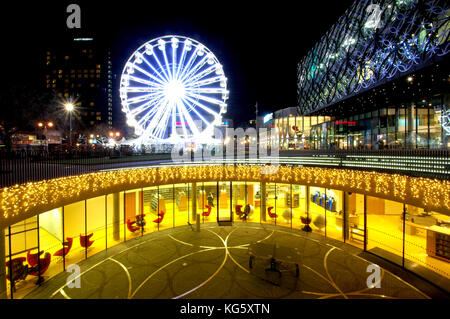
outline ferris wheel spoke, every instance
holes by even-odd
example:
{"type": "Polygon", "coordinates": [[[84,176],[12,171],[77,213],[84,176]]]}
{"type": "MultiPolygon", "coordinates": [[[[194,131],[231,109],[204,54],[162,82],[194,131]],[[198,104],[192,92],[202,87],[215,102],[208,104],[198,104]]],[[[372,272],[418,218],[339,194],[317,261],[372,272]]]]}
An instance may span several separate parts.
{"type": "MultiPolygon", "coordinates": [[[[151,74],[145,70],[136,65],[134,65],[134,68],[143,74],[144,74],[152,79],[156,81],[162,85],[164,85],[164,82],[163,82],[159,79],[151,74]]],[[[130,75],[130,78],[138,78],[138,77],[130,75]]],[[[154,85],[151,81],[149,85],[154,85]]]]}
{"type": "Polygon", "coordinates": [[[171,75],[172,73],[172,78],[176,78],[175,73],[176,72],[175,67],[177,62],[176,59],[176,52],[177,46],[172,45],[172,70],[171,75]]]}
{"type": "Polygon", "coordinates": [[[189,77],[185,80],[185,83],[190,84],[190,83],[194,83],[208,75],[214,72],[216,68],[215,66],[210,66],[201,72],[196,74],[189,77]]]}
{"type": "Polygon", "coordinates": [[[143,113],[143,111],[148,111],[145,114],[138,122],[139,125],[143,124],[143,122],[147,120],[147,119],[151,117],[156,113],[158,109],[154,107],[151,107],[153,108],[146,109],[141,112],[135,113],[138,114],[143,113]]]}
{"type": "MultiPolygon", "coordinates": [[[[170,81],[170,78],[168,74],[166,74],[165,69],[161,64],[156,54],[156,51],[153,56],[155,60],[160,68],[161,72],[158,72],[159,74],[164,73],[165,77],[165,81],[168,82],[170,81]]],[[[166,48],[162,49],[165,50],[165,49],[166,48]]]]}
{"type": "Polygon", "coordinates": [[[198,135],[199,133],[198,129],[196,125],[196,124],[192,118],[189,113],[184,106],[180,108],[184,114],[185,117],[194,136],[198,135]]]}
{"type": "MultiPolygon", "coordinates": [[[[162,87],[162,84],[156,83],[148,80],[142,79],[142,78],[131,75],[129,75],[129,81],[132,81],[147,85],[151,86],[162,87]]],[[[130,85],[128,84],[126,85],[124,85],[124,87],[128,87],[130,85]]]]}
{"type": "Polygon", "coordinates": [[[148,92],[152,93],[156,93],[160,91],[160,89],[148,87],[124,87],[123,89],[128,92],[131,93],[144,93],[148,92]]]}
{"type": "Polygon", "coordinates": [[[219,113],[204,105],[196,100],[193,99],[188,96],[185,96],[185,99],[189,100],[192,103],[196,105],[205,111],[215,116],[219,115],[219,113]]]}
{"type": "Polygon", "coordinates": [[[187,50],[186,49],[186,40],[183,45],[183,48],[178,66],[174,75],[175,78],[178,78],[178,76],[180,73],[181,67],[183,64],[186,54],[187,50]]]}
{"type": "Polygon", "coordinates": [[[157,96],[162,93],[148,93],[150,94],[146,94],[130,98],[129,98],[125,101],[129,104],[134,104],[146,101],[155,96],[157,96]]]}
{"type": "Polygon", "coordinates": [[[192,68],[183,74],[181,75],[180,80],[182,81],[186,81],[187,77],[188,79],[190,75],[199,70],[206,64],[207,60],[207,56],[205,55],[202,59],[195,64],[192,68]]]}
{"type": "Polygon", "coordinates": [[[165,109],[165,105],[167,104],[165,99],[164,98],[161,102],[160,100],[160,107],[156,109],[156,111],[154,115],[148,124],[146,128],[146,131],[153,130],[153,132],[155,131],[162,116],[163,116],[165,109]]]}
{"type": "Polygon", "coordinates": [[[158,129],[159,133],[155,133],[156,136],[159,136],[159,138],[163,139],[165,135],[167,130],[167,126],[170,116],[170,112],[165,112],[164,111],[163,118],[158,124],[158,129]]]}
{"type": "Polygon", "coordinates": [[[193,93],[188,91],[186,91],[186,95],[188,95],[197,99],[200,99],[207,102],[218,105],[222,105],[224,102],[220,100],[210,97],[193,93]]]}
{"type": "Polygon", "coordinates": [[[215,76],[217,77],[213,77],[199,81],[196,81],[194,86],[194,84],[189,85],[189,87],[199,87],[207,85],[210,85],[221,81],[225,77],[221,76],[215,76]]]}
{"type": "Polygon", "coordinates": [[[193,93],[197,93],[214,94],[220,94],[224,93],[225,90],[222,88],[194,88],[190,89],[186,89],[186,91],[193,93]]]}
{"type": "MultiPolygon", "coordinates": [[[[145,103],[138,106],[137,106],[130,111],[130,114],[135,115],[139,114],[147,110],[150,110],[160,99],[160,97],[155,97],[150,100],[145,102],[145,103]]],[[[161,95],[162,97],[162,94],[161,95]]]]}
{"type": "MultiPolygon", "coordinates": [[[[185,120],[182,112],[177,103],[176,106],[178,113],[180,117],[180,120],[183,132],[184,137],[186,138],[188,137],[187,128],[186,130],[185,120]]],[[[183,108],[185,107],[183,106],[182,106],[183,108]]]]}
{"type": "Polygon", "coordinates": [[[164,46],[163,55],[163,56],[165,63],[165,67],[166,65],[167,73],[170,81],[171,80],[173,79],[173,74],[172,74],[170,69],[170,65],[168,61],[166,51],[164,46]]]}
{"type": "MultiPolygon", "coordinates": [[[[157,81],[162,85],[165,85],[163,84],[169,80],[165,77],[164,77],[162,73],[157,71],[153,65],[144,57],[142,57],[143,61],[152,69],[155,74],[157,74],[159,78],[157,81]]],[[[153,56],[159,65],[159,60],[157,60],[156,53],[154,53],[153,56]]]]}
{"type": "Polygon", "coordinates": [[[179,73],[178,78],[179,79],[181,79],[182,78],[184,73],[191,68],[191,67],[197,56],[198,50],[198,48],[196,48],[191,54],[189,58],[188,63],[181,69],[181,73],[179,73]]]}
{"type": "Polygon", "coordinates": [[[191,108],[192,111],[205,123],[206,123],[206,127],[207,126],[211,125],[211,123],[203,117],[204,116],[200,114],[195,108],[191,108]]]}

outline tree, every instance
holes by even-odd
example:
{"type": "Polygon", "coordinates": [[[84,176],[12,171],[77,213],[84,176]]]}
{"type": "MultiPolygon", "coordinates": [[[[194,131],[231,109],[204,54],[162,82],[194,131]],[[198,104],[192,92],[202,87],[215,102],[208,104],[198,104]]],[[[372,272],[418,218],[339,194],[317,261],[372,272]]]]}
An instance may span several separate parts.
{"type": "Polygon", "coordinates": [[[3,142],[5,144],[7,151],[11,151],[11,136],[18,131],[34,131],[38,121],[47,120],[53,121],[57,126],[61,121],[56,111],[56,96],[55,92],[49,91],[42,91],[23,84],[14,83],[5,87],[0,95],[0,106],[2,111],[0,113],[0,130],[3,142]]]}

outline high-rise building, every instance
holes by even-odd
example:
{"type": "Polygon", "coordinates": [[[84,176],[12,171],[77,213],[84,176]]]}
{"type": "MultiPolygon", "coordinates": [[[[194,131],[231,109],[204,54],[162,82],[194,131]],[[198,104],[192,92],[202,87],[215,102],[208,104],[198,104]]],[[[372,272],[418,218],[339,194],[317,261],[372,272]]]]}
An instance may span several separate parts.
{"type": "Polygon", "coordinates": [[[62,101],[74,101],[76,105],[76,111],[73,119],[74,129],[83,130],[93,128],[100,124],[106,124],[109,129],[112,129],[113,124],[112,101],[112,83],[113,79],[112,68],[111,54],[108,48],[99,44],[94,38],[72,38],[69,43],[65,42],[46,50],[44,59],[45,67],[45,88],[54,90],[58,96],[62,101]]]}

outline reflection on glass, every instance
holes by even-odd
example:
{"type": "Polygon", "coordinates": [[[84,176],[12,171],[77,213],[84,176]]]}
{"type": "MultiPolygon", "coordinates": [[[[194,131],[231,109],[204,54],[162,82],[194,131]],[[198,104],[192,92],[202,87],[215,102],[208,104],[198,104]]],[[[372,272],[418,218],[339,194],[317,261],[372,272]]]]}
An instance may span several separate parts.
{"type": "Polygon", "coordinates": [[[86,258],[86,248],[95,238],[88,239],[85,235],[86,234],[85,211],[85,201],[79,201],[64,207],[64,236],[67,241],[67,238],[72,238],[72,247],[69,253],[65,257],[65,261],[66,267],[71,264],[75,264],[81,261],[86,258]]]}
{"type": "MultiPolygon", "coordinates": [[[[168,216],[173,214],[167,213],[169,205],[166,205],[166,200],[164,196],[159,192],[159,187],[153,186],[155,187],[148,187],[143,189],[143,211],[145,215],[146,224],[144,228],[145,232],[150,232],[157,231],[161,228],[165,228],[169,225],[172,226],[173,222],[171,217],[168,216]]],[[[170,197],[171,195],[166,196],[170,197]]]]}
{"type": "Polygon", "coordinates": [[[89,257],[98,252],[103,251],[106,247],[106,232],[105,223],[106,219],[105,210],[106,203],[105,200],[105,196],[101,196],[93,198],[87,200],[87,232],[87,236],[91,236],[88,242],[91,241],[95,241],[87,248],[87,253],[88,257],[89,257]]]}
{"type": "Polygon", "coordinates": [[[159,226],[159,230],[167,229],[168,228],[172,228],[174,224],[173,215],[174,217],[174,196],[173,189],[172,185],[164,185],[159,187],[159,193],[160,201],[159,205],[160,216],[157,217],[157,223],[160,219],[159,226]]]}
{"type": "Polygon", "coordinates": [[[378,198],[367,196],[366,198],[367,212],[367,250],[386,259],[398,264],[402,266],[403,244],[403,223],[402,219],[403,209],[403,204],[378,198]]]}
{"type": "Polygon", "coordinates": [[[290,184],[283,184],[279,183],[281,184],[276,184],[276,189],[277,193],[276,200],[276,209],[278,217],[277,216],[276,221],[277,225],[288,227],[291,227],[292,218],[295,217],[295,213],[291,205],[295,206],[296,205],[292,202],[293,196],[290,184]]]}
{"type": "Polygon", "coordinates": [[[201,210],[202,219],[201,217],[202,223],[216,221],[217,219],[217,182],[208,182],[206,183],[202,183],[201,187],[202,193],[202,198],[201,200],[204,206],[201,210]]]}
{"type": "Polygon", "coordinates": [[[229,182],[219,182],[219,205],[218,203],[219,209],[218,213],[219,215],[218,220],[221,221],[231,221],[233,217],[232,214],[232,208],[230,202],[231,196],[231,183],[229,182]]]}
{"type": "Polygon", "coordinates": [[[107,196],[107,227],[106,231],[107,239],[107,247],[111,247],[116,245],[124,241],[124,231],[125,227],[124,220],[124,206],[123,202],[124,196],[124,192],[119,193],[109,194],[107,196]]]}
{"type": "Polygon", "coordinates": [[[175,191],[174,192],[175,198],[175,202],[174,206],[175,210],[175,219],[174,227],[181,226],[185,226],[189,220],[190,204],[190,199],[189,186],[186,182],[185,184],[174,184],[175,191]]]}
{"type": "Polygon", "coordinates": [[[417,269],[416,264],[432,269],[443,277],[450,278],[450,220],[449,216],[429,211],[424,211],[424,209],[410,205],[406,205],[405,224],[405,267],[412,270],[417,269]]]}

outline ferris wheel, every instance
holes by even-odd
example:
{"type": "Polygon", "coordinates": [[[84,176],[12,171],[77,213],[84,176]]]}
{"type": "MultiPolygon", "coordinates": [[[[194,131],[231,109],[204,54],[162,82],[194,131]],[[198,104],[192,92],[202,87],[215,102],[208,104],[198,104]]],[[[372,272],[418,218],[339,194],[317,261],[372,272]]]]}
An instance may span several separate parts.
{"type": "Polygon", "coordinates": [[[135,134],[139,135],[142,141],[154,141],[164,143],[175,143],[189,139],[196,141],[212,136],[214,127],[221,124],[222,114],[226,112],[228,95],[227,86],[227,79],[224,74],[222,65],[211,51],[202,44],[195,40],[182,36],[170,35],[157,38],[147,42],[136,50],[128,60],[123,70],[120,83],[120,96],[122,104],[122,111],[126,113],[127,124],[135,128],[135,134]]]}

